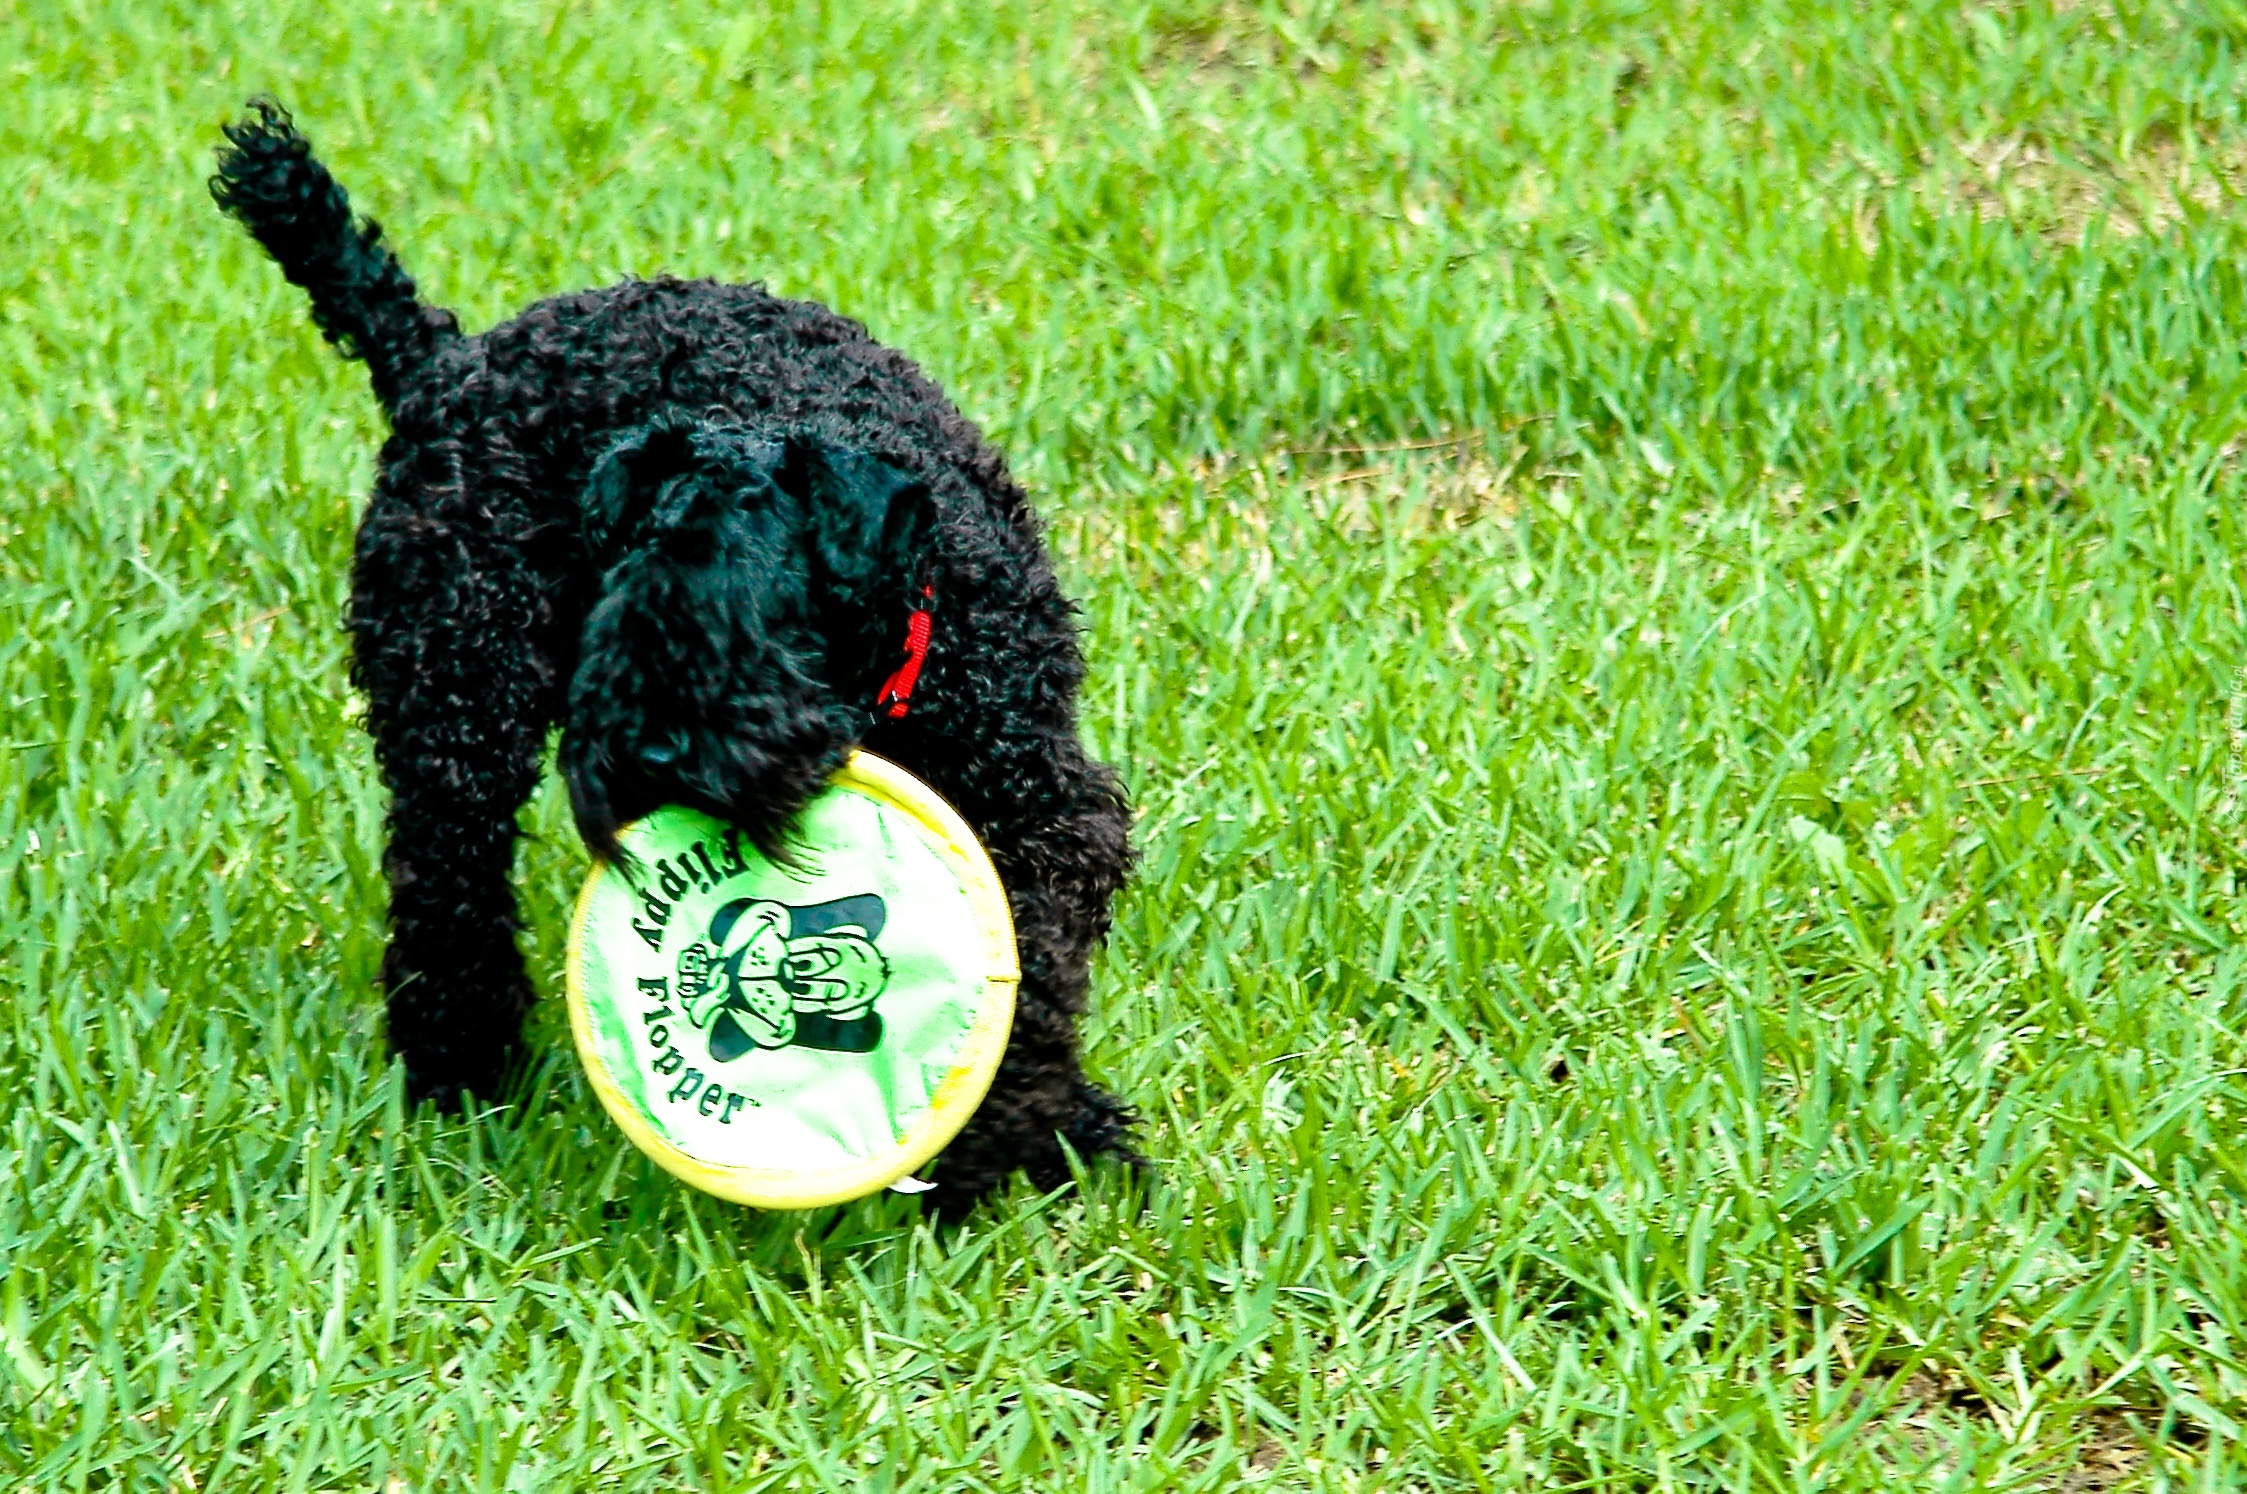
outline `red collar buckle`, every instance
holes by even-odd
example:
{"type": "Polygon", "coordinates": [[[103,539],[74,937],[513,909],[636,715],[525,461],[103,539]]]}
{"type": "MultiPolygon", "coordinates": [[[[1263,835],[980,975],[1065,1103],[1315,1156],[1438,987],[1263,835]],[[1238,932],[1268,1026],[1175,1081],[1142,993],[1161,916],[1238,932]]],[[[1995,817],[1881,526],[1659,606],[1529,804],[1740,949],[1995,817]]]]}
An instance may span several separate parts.
{"type": "Polygon", "coordinates": [[[910,612],[905,643],[905,659],[884,684],[875,701],[875,711],[892,719],[905,717],[911,697],[926,659],[932,628],[933,583],[921,587],[922,604],[910,612]]]}

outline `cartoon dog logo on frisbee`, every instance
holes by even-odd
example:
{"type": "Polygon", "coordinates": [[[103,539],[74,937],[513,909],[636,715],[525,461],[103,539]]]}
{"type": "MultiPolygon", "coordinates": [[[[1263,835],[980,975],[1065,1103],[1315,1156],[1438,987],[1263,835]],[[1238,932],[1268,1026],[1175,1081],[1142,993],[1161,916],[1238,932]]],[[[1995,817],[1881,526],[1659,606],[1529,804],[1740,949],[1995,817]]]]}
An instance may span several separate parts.
{"type": "Polygon", "coordinates": [[[690,943],[678,954],[675,991],[690,1022],[707,1032],[710,1058],[723,1064],[753,1049],[795,1045],[846,1053],[870,1052],[880,1043],[884,1024],[872,1006],[890,982],[890,964],[875,944],[886,921],[886,907],[879,895],[863,894],[800,907],[762,899],[739,899],[720,906],[711,917],[706,940],[690,943]]]}

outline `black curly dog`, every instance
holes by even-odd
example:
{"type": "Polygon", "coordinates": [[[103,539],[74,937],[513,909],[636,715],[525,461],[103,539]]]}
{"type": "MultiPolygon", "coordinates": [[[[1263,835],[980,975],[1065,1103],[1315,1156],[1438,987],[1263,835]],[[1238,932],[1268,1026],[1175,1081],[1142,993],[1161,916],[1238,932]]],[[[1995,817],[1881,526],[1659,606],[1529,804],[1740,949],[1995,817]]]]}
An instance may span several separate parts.
{"type": "Polygon", "coordinates": [[[497,1093],[520,1056],[520,1029],[532,996],[519,953],[510,875],[519,811],[539,781],[549,728],[562,725],[561,763],[581,836],[596,854],[614,854],[620,825],[666,802],[700,807],[778,851],[798,810],[857,743],[902,765],[939,790],[976,830],[1007,886],[1023,977],[1011,1039],[989,1097],[933,1170],[939,1207],[964,1208],[1020,1168],[1041,1188],[1067,1180],[1063,1139],[1082,1157],[1129,1151],[1130,1113],[1081,1075],[1075,1022],[1087,1005],[1088,964],[1130,865],[1127,805],[1115,774],[1083,751],[1073,717],[1083,670],[1072,606],[1057,584],[1035,517],[1001,457],[913,364],[830,310],[747,286],[663,278],[552,298],[476,337],[431,306],[277,105],[261,99],[226,133],[211,191],[311,298],[314,321],[345,357],[363,358],[392,428],[358,533],[349,623],[376,754],[392,796],[386,857],[392,938],[382,968],[390,1037],[414,1096],[448,1106],[497,1093]],[[934,610],[933,638],[908,703],[876,698],[902,661],[911,610],[934,610]]]}

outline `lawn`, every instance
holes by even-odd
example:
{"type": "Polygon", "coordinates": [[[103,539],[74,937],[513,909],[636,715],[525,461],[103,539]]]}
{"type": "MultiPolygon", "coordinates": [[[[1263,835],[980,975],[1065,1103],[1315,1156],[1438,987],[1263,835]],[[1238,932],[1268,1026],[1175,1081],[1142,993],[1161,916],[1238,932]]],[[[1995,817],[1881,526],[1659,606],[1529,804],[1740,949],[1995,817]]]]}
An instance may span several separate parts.
{"type": "MultiPolygon", "coordinates": [[[[0,0],[0,1489],[49,1490],[2062,1490],[2247,1488],[2247,1008],[2242,356],[2247,314],[2247,9],[2208,4],[1179,4],[624,5],[0,0]],[[537,296],[658,271],[752,279],[838,306],[920,360],[1001,443],[1038,497],[1088,630],[1087,732],[1130,782],[1144,859],[1098,973],[1089,1067],[1141,1108],[1157,1180],[1013,1194],[941,1232],[893,1195],[809,1214],[752,1214],[681,1189],[620,1140],[581,1081],[556,1001],[535,1018],[544,1066],[513,1103],[460,1119],[407,1111],[380,1042],[381,794],[346,681],[339,622],[352,525],[383,429],[361,369],[330,356],[295,293],[203,192],[217,125],[262,89],[282,96],[436,301],[481,329],[537,296]]],[[[552,785],[525,815],[526,949],[548,993],[583,856],[552,785]]]]}

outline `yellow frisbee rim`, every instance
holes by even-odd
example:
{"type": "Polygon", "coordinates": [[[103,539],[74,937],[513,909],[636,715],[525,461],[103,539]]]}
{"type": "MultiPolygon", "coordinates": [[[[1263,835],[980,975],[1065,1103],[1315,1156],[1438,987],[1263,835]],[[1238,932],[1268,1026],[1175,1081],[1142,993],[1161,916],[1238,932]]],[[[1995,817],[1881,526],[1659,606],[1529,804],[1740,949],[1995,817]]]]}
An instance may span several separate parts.
{"type": "MultiPolygon", "coordinates": [[[[597,858],[576,900],[569,931],[565,984],[571,1027],[577,1052],[602,1107],[631,1143],[680,1181],[732,1202],[763,1209],[802,1209],[832,1205],[869,1195],[911,1175],[954,1138],[987,1094],[1009,1038],[1020,976],[1015,934],[1003,884],[970,827],[936,791],[893,762],[856,749],[830,780],[830,787],[854,790],[907,815],[931,833],[934,847],[954,870],[986,947],[985,1000],[958,1061],[932,1094],[928,1111],[889,1151],[850,1165],[811,1171],[719,1165],[691,1156],[664,1139],[626,1099],[596,1051],[581,963],[595,892],[612,868],[597,858]]],[[[624,827],[618,838],[626,847],[645,820],[624,827]]]]}

